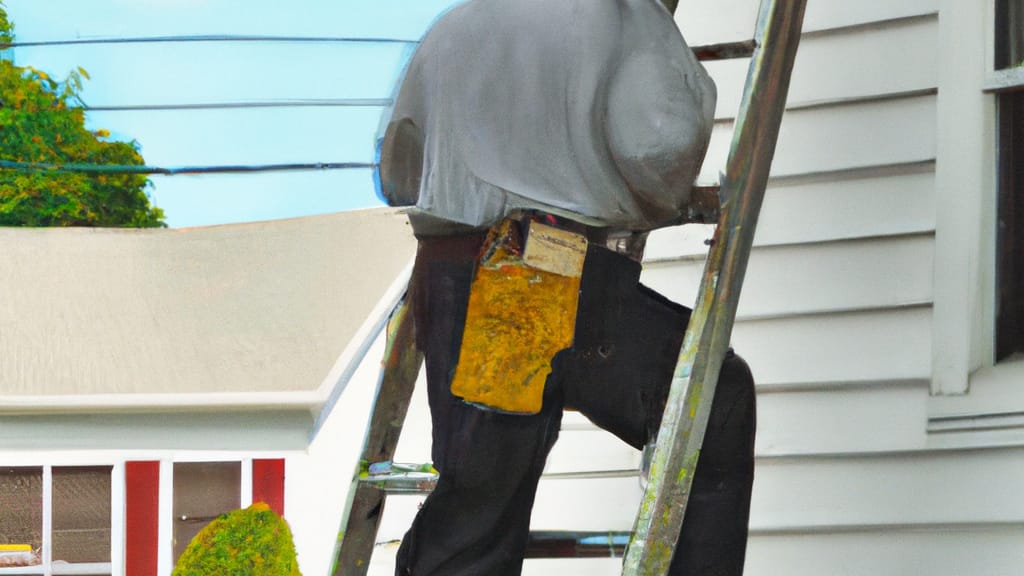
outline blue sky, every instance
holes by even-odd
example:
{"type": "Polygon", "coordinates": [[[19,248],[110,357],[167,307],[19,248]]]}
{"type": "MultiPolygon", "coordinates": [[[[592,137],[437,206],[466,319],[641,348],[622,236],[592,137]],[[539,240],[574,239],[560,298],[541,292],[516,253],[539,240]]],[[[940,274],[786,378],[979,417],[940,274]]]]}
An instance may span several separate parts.
{"type": "MultiPolygon", "coordinates": [[[[16,63],[30,65],[59,77],[81,65],[90,75],[82,97],[90,107],[204,104],[321,102],[345,99],[388,99],[414,43],[272,42],[174,42],[34,46],[15,49],[16,63]]],[[[417,41],[436,17],[456,0],[55,0],[5,0],[19,42],[206,35],[387,38],[417,41]]],[[[332,162],[371,162],[382,107],[303,106],[240,108],[88,111],[89,127],[109,129],[115,138],[139,141],[147,164],[166,167],[176,166],[332,162]]],[[[379,205],[368,169],[191,176],[153,176],[152,198],[166,211],[169,226],[178,227],[290,217],[379,205]]]]}

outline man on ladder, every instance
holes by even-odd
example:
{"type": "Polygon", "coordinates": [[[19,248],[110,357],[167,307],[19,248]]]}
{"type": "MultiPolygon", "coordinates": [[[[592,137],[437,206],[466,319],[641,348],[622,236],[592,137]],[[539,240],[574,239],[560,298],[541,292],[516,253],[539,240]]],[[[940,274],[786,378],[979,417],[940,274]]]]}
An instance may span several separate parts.
{"type": "MultiPolygon", "coordinates": [[[[519,575],[535,492],[548,453],[557,437],[563,408],[575,409],[638,449],[654,441],[690,311],[639,285],[640,259],[648,230],[685,221],[692,187],[710,138],[715,102],[715,86],[683,40],[668,11],[655,0],[471,0],[443,15],[424,39],[408,67],[381,147],[380,189],[390,204],[410,206],[409,219],[420,242],[410,290],[417,345],[425,356],[433,433],[433,461],[441,476],[399,549],[397,574],[418,576],[519,575]]],[[[743,565],[753,470],[754,394],[752,377],[743,361],[730,353],[723,364],[686,517],[670,573],[677,576],[741,575],[743,565]]]]}

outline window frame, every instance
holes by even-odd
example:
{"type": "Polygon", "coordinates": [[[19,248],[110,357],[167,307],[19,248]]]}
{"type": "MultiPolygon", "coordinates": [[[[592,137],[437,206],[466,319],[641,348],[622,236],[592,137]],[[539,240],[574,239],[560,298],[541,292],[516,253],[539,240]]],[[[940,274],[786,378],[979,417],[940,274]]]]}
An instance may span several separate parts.
{"type": "Polygon", "coordinates": [[[998,186],[997,214],[999,221],[1009,220],[1009,226],[997,226],[996,300],[997,304],[996,324],[993,335],[995,340],[995,360],[997,364],[1012,359],[1014,354],[1024,354],[1024,314],[1022,310],[1024,295],[1024,267],[1018,262],[1024,240],[1024,134],[1016,130],[1024,121],[1024,85],[1017,89],[998,94],[998,108],[996,121],[999,141],[997,158],[998,186]],[[1004,143],[1009,138],[1012,142],[1004,143]]]}
{"type": "Polygon", "coordinates": [[[119,470],[123,471],[123,464],[105,462],[101,463],[90,462],[71,464],[20,464],[15,467],[42,468],[42,548],[41,563],[33,566],[17,567],[0,567],[0,576],[38,576],[87,575],[114,575],[117,562],[113,561],[122,550],[121,537],[122,532],[119,527],[117,499],[122,492],[117,489],[119,470]],[[110,467],[111,496],[109,501],[111,529],[110,561],[102,563],[79,563],[53,566],[53,469],[67,468],[95,467],[99,468],[110,467]]]}
{"type": "Polygon", "coordinates": [[[1001,9],[1009,9],[1006,3],[1015,0],[990,0],[988,18],[990,30],[989,35],[988,74],[984,89],[990,93],[999,93],[1024,89],[1024,60],[1014,65],[1011,61],[1001,62],[1010,58],[1007,52],[1008,48],[1000,44],[1010,43],[997,23],[1001,9]]]}
{"type": "MultiPolygon", "coordinates": [[[[1019,293],[1022,271],[1007,253],[1020,244],[1024,231],[1022,187],[1024,180],[1013,168],[1014,160],[1024,157],[1024,135],[1013,134],[1012,126],[1024,113],[1024,101],[1020,95],[1024,90],[1024,58],[1022,54],[1011,55],[1009,32],[1011,25],[1001,25],[1011,18],[1001,12],[1013,10],[1011,3],[1015,1],[1021,10],[1020,18],[1024,18],[1024,5],[1018,0],[992,0],[990,18],[991,27],[990,58],[990,70],[984,91],[995,96],[997,102],[994,123],[996,146],[994,168],[997,175],[996,188],[996,225],[993,233],[996,253],[992,268],[995,278],[993,282],[993,364],[997,366],[1011,359],[1012,354],[1024,351],[1024,338],[1014,332],[1013,322],[1024,321],[1024,316],[1019,313],[1020,304],[1012,300],[1024,299],[1024,293],[1019,293]],[[1014,230],[1008,234],[998,225],[1007,210],[1013,212],[1014,230]],[[1004,139],[1015,136],[1018,145],[1006,145],[1004,139]],[[1016,269],[1006,273],[1007,264],[1014,264],[1016,269]],[[1003,312],[1011,302],[1015,309],[1008,312],[1003,312]],[[1016,297],[1008,294],[1012,292],[1017,292],[1016,297]]],[[[1017,38],[1017,50],[1021,51],[1017,38]]]]}
{"type": "Polygon", "coordinates": [[[1012,359],[996,362],[997,282],[998,121],[997,98],[1000,93],[1024,89],[1024,67],[997,70],[995,57],[997,0],[976,3],[953,0],[940,0],[939,58],[941,62],[938,119],[941,138],[937,170],[945,169],[956,177],[944,183],[937,173],[936,204],[936,241],[932,393],[928,405],[928,446],[957,449],[1024,444],[1024,397],[1020,393],[1020,383],[1024,377],[1024,360],[1012,359]],[[944,156],[942,146],[950,150],[944,156]]]}
{"type": "Polygon", "coordinates": [[[178,454],[170,458],[160,458],[158,529],[159,539],[156,552],[157,556],[157,576],[170,576],[174,566],[174,520],[173,516],[174,502],[174,464],[215,463],[241,463],[239,502],[240,508],[245,508],[253,504],[253,463],[256,458],[249,456],[243,457],[237,454],[211,453],[202,456],[178,454]]]}

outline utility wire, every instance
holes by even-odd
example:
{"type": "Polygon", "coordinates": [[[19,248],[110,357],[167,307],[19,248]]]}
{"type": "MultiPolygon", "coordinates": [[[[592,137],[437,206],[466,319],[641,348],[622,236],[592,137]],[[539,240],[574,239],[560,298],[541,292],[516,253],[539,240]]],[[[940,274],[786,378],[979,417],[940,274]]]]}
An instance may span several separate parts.
{"type": "MultiPolygon", "coordinates": [[[[178,35],[168,36],[113,38],[85,38],[64,40],[12,42],[8,43],[0,43],[0,49],[24,47],[83,45],[97,44],[187,43],[194,42],[253,42],[328,43],[397,44],[415,45],[420,41],[406,39],[374,37],[289,36],[255,35],[178,35]]],[[[739,41],[705,45],[697,45],[691,47],[701,60],[718,60],[750,57],[756,44],[754,40],[739,41]]]]}
{"type": "Polygon", "coordinates": [[[69,173],[110,174],[165,175],[169,176],[185,175],[303,171],[363,169],[374,169],[378,164],[365,162],[332,162],[294,163],[259,165],[219,165],[205,166],[165,167],[104,164],[75,163],[59,164],[27,162],[17,162],[0,160],[0,169],[10,169],[14,170],[69,173]]]}
{"type": "Polygon", "coordinates": [[[364,37],[296,36],[247,35],[225,35],[187,35],[111,38],[84,38],[61,40],[37,41],[18,41],[7,43],[0,43],[0,49],[26,47],[105,44],[179,43],[200,42],[263,42],[320,43],[407,44],[418,44],[416,40],[393,38],[364,37]]]}
{"type": "Polygon", "coordinates": [[[297,100],[263,101],[210,103],[157,104],[135,105],[114,105],[84,106],[84,111],[149,111],[182,110],[244,109],[251,108],[323,107],[374,107],[385,108],[390,106],[394,101],[389,98],[353,98],[349,99],[319,99],[297,100]]]}

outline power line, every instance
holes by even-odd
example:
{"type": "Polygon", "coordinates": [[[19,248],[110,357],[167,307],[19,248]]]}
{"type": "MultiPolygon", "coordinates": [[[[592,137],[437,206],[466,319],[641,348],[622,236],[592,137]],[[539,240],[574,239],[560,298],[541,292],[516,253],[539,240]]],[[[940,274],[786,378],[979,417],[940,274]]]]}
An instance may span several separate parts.
{"type": "Polygon", "coordinates": [[[385,108],[390,106],[394,101],[389,98],[351,98],[349,99],[314,99],[240,102],[165,104],[84,106],[84,111],[157,111],[234,109],[259,108],[316,107],[374,107],[385,108]]]}
{"type": "Polygon", "coordinates": [[[247,35],[222,35],[183,35],[140,37],[110,38],[83,38],[60,40],[38,41],[18,41],[7,43],[0,43],[0,49],[24,47],[57,46],[103,44],[179,43],[200,42],[249,42],[338,43],[387,44],[417,44],[418,40],[374,37],[295,36],[247,35]]]}
{"type": "Polygon", "coordinates": [[[110,174],[163,175],[171,176],[178,175],[188,175],[273,172],[366,169],[376,168],[377,164],[365,162],[331,162],[293,163],[258,165],[220,165],[204,166],[166,167],[78,163],[56,164],[47,163],[19,162],[0,160],[0,169],[66,173],[110,174]]]}

